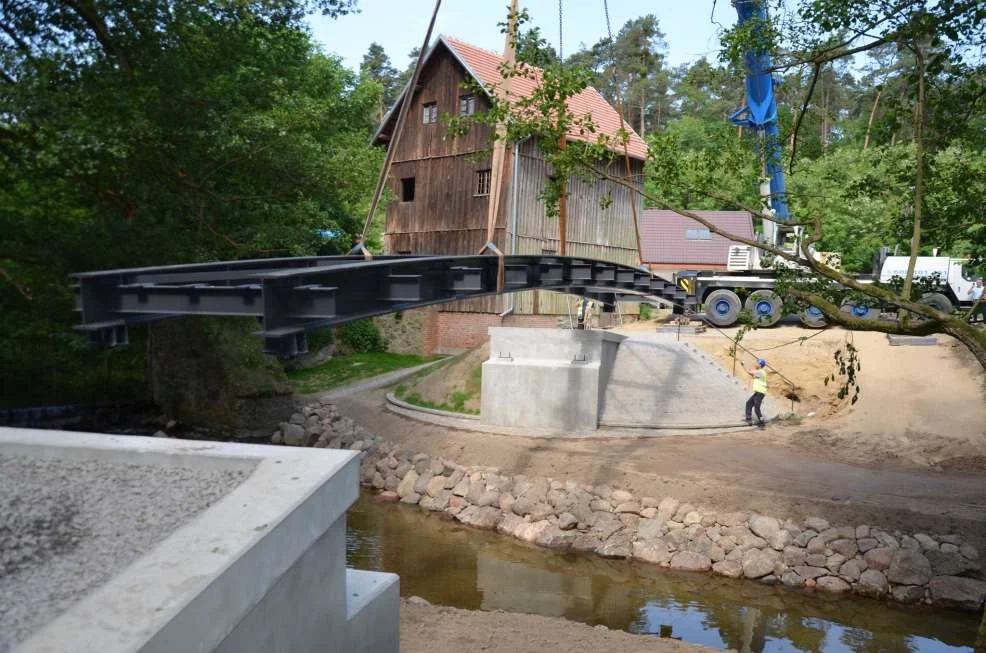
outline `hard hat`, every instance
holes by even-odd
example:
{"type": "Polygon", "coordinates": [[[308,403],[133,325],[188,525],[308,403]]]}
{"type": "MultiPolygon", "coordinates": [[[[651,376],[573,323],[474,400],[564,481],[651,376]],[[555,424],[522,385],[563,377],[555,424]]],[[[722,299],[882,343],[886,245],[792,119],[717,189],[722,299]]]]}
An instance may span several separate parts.
{"type": "Polygon", "coordinates": [[[768,364],[767,363],[765,359],[758,359],[758,362],[759,366],[764,367],[768,364]]]}

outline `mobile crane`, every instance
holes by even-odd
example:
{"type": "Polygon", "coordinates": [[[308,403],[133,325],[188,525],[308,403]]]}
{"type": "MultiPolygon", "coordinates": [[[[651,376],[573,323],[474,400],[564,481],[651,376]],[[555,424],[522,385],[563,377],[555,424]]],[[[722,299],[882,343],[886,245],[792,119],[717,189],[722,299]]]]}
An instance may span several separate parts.
{"type": "MultiPolygon", "coordinates": [[[[771,57],[768,52],[750,50],[744,54],[746,103],[728,118],[733,124],[751,129],[757,136],[762,169],[760,191],[763,213],[773,220],[764,219],[760,242],[800,257],[801,228],[783,224],[791,219],[787,202],[771,57]]],[[[744,308],[760,326],[772,326],[782,318],[783,301],[774,289],[776,278],[775,265],[796,265],[749,245],[732,245],[729,250],[726,273],[686,272],[675,275],[695,294],[697,303],[704,307],[704,318],[718,327],[735,324],[744,308]]],[[[971,308],[971,290],[976,278],[961,259],[935,256],[917,258],[914,278],[936,278],[939,286],[918,300],[948,314],[957,307],[971,308]]],[[[904,276],[908,257],[888,256],[884,248],[875,259],[873,276],[860,277],[860,281],[889,283],[895,276],[904,276]]],[[[767,21],[766,4],[763,0],[732,0],[740,25],[753,21],[767,21]]],[[[859,318],[876,319],[885,307],[847,302],[841,309],[859,318]]],[[[820,328],[826,326],[824,314],[815,307],[809,307],[799,316],[806,327],[820,328]]],[[[838,268],[839,256],[812,251],[812,256],[838,268]]]]}

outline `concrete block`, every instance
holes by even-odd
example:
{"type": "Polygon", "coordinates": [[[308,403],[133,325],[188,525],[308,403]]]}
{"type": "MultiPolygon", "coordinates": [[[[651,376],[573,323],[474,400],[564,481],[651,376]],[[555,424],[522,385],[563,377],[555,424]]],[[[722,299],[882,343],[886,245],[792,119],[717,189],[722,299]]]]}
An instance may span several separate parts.
{"type": "Polygon", "coordinates": [[[365,649],[349,628],[355,623],[362,632],[373,632],[380,620],[381,633],[391,633],[400,616],[392,575],[358,576],[358,586],[364,587],[376,576],[381,589],[373,599],[353,606],[347,598],[349,576],[345,567],[345,512],[358,496],[359,453],[325,449],[298,449],[258,445],[0,428],[0,454],[21,456],[207,468],[252,470],[246,480],[48,623],[19,645],[17,651],[83,653],[202,651],[257,652],[279,650],[303,652],[373,650],[397,653],[397,639],[381,634],[365,649]]]}

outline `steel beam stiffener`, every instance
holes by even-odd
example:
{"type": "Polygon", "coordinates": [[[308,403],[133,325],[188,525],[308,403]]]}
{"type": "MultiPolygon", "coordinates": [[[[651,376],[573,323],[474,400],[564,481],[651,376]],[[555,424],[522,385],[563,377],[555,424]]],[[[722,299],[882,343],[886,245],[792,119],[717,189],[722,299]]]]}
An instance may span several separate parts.
{"type": "MultiPolygon", "coordinates": [[[[128,327],[134,324],[185,315],[244,316],[259,317],[265,352],[288,358],[307,353],[306,332],[318,328],[425,306],[497,294],[498,257],[487,255],[453,256],[378,256],[369,261],[359,256],[304,257],[234,261],[88,272],[71,275],[77,283],[77,310],[81,311],[82,323],[74,328],[89,333],[96,344],[109,347],[129,344],[128,327]]],[[[508,255],[504,257],[504,292],[541,289],[587,296],[603,304],[604,310],[612,311],[617,300],[651,298],[664,303],[694,304],[695,297],[645,270],[591,259],[569,257],[508,255]]]]}

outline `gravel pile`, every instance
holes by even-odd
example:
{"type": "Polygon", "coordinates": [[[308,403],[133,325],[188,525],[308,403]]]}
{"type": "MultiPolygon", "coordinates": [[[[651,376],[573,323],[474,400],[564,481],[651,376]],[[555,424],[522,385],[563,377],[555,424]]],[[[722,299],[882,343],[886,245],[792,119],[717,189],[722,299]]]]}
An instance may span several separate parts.
{"type": "Polygon", "coordinates": [[[150,465],[130,465],[92,461],[47,460],[0,455],[0,653],[4,653],[146,552],[190,518],[229,492],[246,478],[246,473],[150,465]]]}

